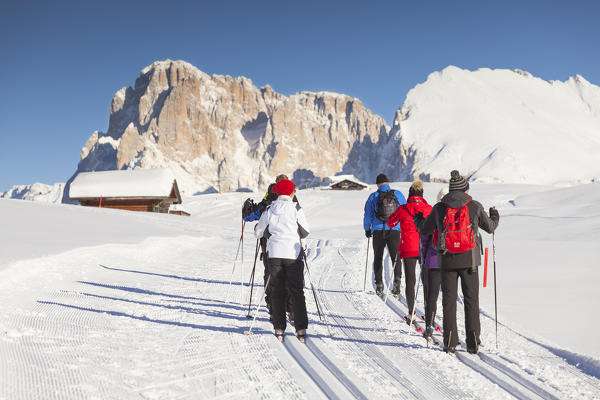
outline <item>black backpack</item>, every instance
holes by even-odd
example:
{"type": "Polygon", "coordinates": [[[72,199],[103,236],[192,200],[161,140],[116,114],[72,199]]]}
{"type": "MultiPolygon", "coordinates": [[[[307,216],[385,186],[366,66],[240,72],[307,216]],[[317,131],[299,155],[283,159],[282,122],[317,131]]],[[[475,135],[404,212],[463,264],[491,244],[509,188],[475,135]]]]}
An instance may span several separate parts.
{"type": "Polygon", "coordinates": [[[394,191],[393,189],[388,191],[378,191],[379,194],[377,204],[376,214],[376,218],[385,223],[392,214],[396,211],[399,206],[399,203],[394,191]]]}

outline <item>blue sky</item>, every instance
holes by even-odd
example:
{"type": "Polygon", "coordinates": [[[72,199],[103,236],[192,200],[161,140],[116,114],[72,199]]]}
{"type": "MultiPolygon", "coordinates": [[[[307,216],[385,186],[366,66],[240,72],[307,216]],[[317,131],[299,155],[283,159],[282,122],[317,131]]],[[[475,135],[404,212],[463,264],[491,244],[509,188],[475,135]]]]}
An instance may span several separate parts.
{"type": "Polygon", "coordinates": [[[154,61],[168,58],[186,60],[207,73],[249,77],[259,87],[269,83],[274,90],[287,95],[303,90],[341,92],[360,99],[366,106],[389,122],[411,88],[426,79],[428,74],[452,64],[464,68],[520,68],[544,79],[564,80],[577,73],[596,85],[600,84],[600,1],[339,1],[222,1],[156,2],[105,1],[45,2],[3,0],[0,5],[0,192],[18,184],[65,182],[75,171],[81,148],[94,130],[106,131],[112,95],[122,87],[132,85],[142,69],[154,61]]]}

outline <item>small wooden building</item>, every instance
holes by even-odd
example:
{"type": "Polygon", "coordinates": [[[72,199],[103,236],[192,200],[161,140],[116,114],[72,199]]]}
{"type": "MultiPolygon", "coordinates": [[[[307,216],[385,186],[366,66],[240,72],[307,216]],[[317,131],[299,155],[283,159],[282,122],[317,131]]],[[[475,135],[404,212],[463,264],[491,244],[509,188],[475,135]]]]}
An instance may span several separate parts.
{"type": "Polygon", "coordinates": [[[126,210],[167,213],[171,204],[182,204],[181,196],[174,176],[169,169],[139,169],[135,170],[121,170],[79,173],[70,185],[69,198],[78,201],[82,206],[113,208],[126,210]]]}
{"type": "Polygon", "coordinates": [[[181,210],[169,210],[169,214],[184,216],[190,216],[191,214],[185,211],[181,210]]]}
{"type": "Polygon", "coordinates": [[[168,212],[170,214],[184,216],[190,216],[191,214],[184,209],[181,204],[172,204],[168,212]]]}
{"type": "Polygon", "coordinates": [[[345,179],[341,181],[334,184],[330,186],[332,190],[362,190],[367,188],[367,186],[357,182],[347,179],[345,179]]]}

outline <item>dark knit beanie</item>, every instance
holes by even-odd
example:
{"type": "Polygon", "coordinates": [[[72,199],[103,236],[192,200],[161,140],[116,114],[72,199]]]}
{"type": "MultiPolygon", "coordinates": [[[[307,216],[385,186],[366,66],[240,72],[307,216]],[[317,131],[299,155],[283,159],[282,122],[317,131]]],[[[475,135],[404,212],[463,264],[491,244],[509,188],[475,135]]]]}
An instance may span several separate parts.
{"type": "Polygon", "coordinates": [[[381,183],[389,182],[388,178],[385,174],[381,173],[376,178],[376,184],[383,184],[381,183]]]}
{"type": "Polygon", "coordinates": [[[412,184],[409,190],[409,196],[407,197],[418,196],[423,197],[423,183],[422,181],[417,179],[412,184]]]}
{"type": "Polygon", "coordinates": [[[460,174],[457,170],[453,170],[452,172],[451,170],[451,176],[449,184],[449,191],[465,191],[469,189],[469,184],[460,174]]]}

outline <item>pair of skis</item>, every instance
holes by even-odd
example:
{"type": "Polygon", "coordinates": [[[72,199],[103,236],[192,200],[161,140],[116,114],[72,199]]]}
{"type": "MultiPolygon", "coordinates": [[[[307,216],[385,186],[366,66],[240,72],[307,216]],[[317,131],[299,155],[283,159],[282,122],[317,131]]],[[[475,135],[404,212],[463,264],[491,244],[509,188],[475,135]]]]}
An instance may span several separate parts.
{"type": "MultiPolygon", "coordinates": [[[[412,320],[412,325],[420,336],[423,336],[429,344],[430,343],[436,345],[441,344],[437,340],[433,335],[429,336],[426,335],[426,330],[424,331],[421,325],[425,319],[422,315],[420,317],[412,320]]],[[[406,323],[410,325],[410,319],[408,315],[403,317],[403,319],[406,323]]],[[[434,332],[441,332],[441,327],[436,324],[434,332]]]]}
{"type": "MultiPolygon", "coordinates": [[[[302,335],[296,335],[296,337],[300,343],[305,344],[306,342],[306,334],[302,335]]],[[[282,343],[284,342],[285,338],[284,334],[278,334],[276,333],[275,335],[279,342],[282,343]]]]}
{"type": "MultiPolygon", "coordinates": [[[[306,341],[306,337],[307,337],[306,333],[302,334],[296,334],[297,339],[298,337],[299,342],[304,344],[306,341]]],[[[276,337],[280,343],[283,343],[285,339],[283,331],[281,334],[277,332],[274,333],[276,337]]],[[[292,325],[294,325],[294,320],[290,317],[290,313],[288,313],[288,322],[292,325]]]]}

